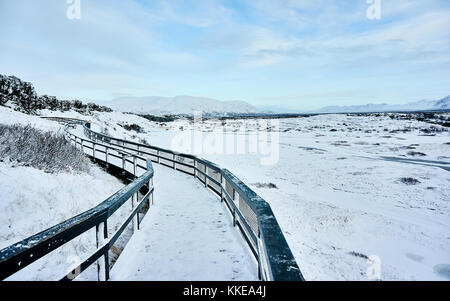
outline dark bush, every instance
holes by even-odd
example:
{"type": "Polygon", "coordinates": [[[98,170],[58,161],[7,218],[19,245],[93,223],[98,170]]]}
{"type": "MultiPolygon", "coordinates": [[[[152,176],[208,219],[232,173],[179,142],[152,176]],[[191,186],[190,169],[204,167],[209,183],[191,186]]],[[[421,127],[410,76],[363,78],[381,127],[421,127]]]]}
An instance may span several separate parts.
{"type": "Polygon", "coordinates": [[[140,126],[136,124],[124,124],[120,125],[120,126],[129,131],[134,131],[138,133],[143,133],[144,131],[141,126],[140,126]]]}
{"type": "Polygon", "coordinates": [[[414,185],[422,183],[418,180],[414,178],[408,177],[406,178],[401,178],[400,181],[405,184],[408,185],[414,185]]]}
{"type": "Polygon", "coordinates": [[[29,125],[25,126],[19,125],[6,125],[0,124],[0,159],[4,161],[9,160],[27,166],[31,166],[49,172],[57,172],[69,169],[86,172],[89,171],[90,162],[81,151],[77,150],[61,133],[47,132],[40,130],[29,125]]]}

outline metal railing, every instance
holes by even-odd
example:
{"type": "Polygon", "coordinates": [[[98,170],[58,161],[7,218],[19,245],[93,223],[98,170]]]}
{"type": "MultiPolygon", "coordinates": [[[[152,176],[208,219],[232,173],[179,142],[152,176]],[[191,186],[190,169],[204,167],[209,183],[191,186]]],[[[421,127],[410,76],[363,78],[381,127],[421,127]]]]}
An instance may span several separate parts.
{"type": "Polygon", "coordinates": [[[85,133],[90,139],[99,140],[121,148],[122,150],[132,152],[149,157],[154,162],[193,176],[210,189],[226,204],[233,218],[233,225],[238,227],[252,253],[258,262],[258,271],[260,279],[266,280],[293,281],[305,280],[298,266],[269,204],[229,171],[220,167],[209,161],[192,155],[179,153],[171,150],[111,137],[92,131],[85,127],[85,133]]]}
{"type": "MultiPolygon", "coordinates": [[[[82,122],[85,135],[90,139],[76,138],[74,143],[78,143],[83,147],[87,147],[95,158],[101,152],[105,157],[103,161],[108,162],[108,156],[122,162],[121,168],[129,170],[135,166],[140,166],[133,160],[127,159],[128,155],[141,158],[146,157],[154,162],[193,176],[218,196],[226,205],[233,219],[233,225],[237,227],[245,240],[258,263],[258,274],[260,279],[270,281],[303,281],[304,278],[298,266],[269,204],[229,171],[220,167],[209,161],[192,155],[175,152],[171,150],[111,137],[91,130],[89,125],[82,122]],[[113,158],[107,150],[114,148],[113,158]],[[95,143],[96,147],[89,144],[93,141],[98,141],[102,143],[95,143]]],[[[50,118],[57,121],[64,122],[65,118],[50,118]]],[[[80,123],[79,119],[71,121],[80,123]]]]}
{"type": "MultiPolygon", "coordinates": [[[[101,203],[93,208],[63,222],[8,247],[0,250],[0,279],[2,280],[10,276],[82,234],[94,228],[96,229],[96,250],[85,260],[60,280],[72,280],[94,263],[97,263],[99,280],[108,280],[110,268],[109,261],[109,251],[130,223],[133,225],[133,232],[139,229],[140,220],[139,214],[145,206],[150,207],[153,202],[153,177],[154,173],[151,161],[145,158],[132,153],[124,153],[121,149],[79,137],[69,132],[66,125],[65,129],[70,139],[76,147],[80,147],[84,153],[93,158],[115,166],[130,174],[134,180],[129,184],[101,203]],[[132,210],[116,231],[108,238],[108,219],[123,205],[130,200],[132,205],[132,210]],[[143,192],[143,196],[139,198],[139,191],[143,192]]],[[[82,123],[85,129],[89,127],[83,121],[66,119],[65,122],[82,123]]]]}

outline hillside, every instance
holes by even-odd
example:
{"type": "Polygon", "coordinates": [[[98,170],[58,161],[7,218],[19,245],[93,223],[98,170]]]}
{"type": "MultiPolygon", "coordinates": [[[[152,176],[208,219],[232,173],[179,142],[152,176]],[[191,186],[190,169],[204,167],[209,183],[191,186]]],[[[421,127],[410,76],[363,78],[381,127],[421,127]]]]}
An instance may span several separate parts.
{"type": "Polygon", "coordinates": [[[257,113],[260,111],[251,105],[243,101],[220,101],[215,99],[200,97],[184,96],[168,97],[151,96],[147,97],[125,97],[117,98],[109,102],[105,103],[107,106],[119,111],[141,114],[168,115],[179,115],[181,114],[192,115],[197,112],[201,112],[205,115],[215,115],[226,116],[232,114],[238,114],[257,113]]]}
{"type": "Polygon", "coordinates": [[[321,113],[333,113],[356,112],[378,112],[411,111],[441,110],[450,109],[450,95],[444,98],[439,100],[422,100],[405,104],[397,104],[389,105],[384,103],[382,104],[368,104],[364,105],[344,106],[329,106],[321,108],[316,112],[321,113]]]}

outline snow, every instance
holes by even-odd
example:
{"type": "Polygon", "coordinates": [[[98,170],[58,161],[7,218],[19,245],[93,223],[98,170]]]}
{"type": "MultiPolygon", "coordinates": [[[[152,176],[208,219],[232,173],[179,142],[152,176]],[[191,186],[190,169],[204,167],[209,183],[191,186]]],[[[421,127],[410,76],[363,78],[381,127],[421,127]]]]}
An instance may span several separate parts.
{"type": "Polygon", "coordinates": [[[330,106],[319,109],[317,112],[327,113],[350,112],[382,112],[405,111],[410,111],[433,110],[444,110],[450,108],[450,95],[444,98],[439,100],[421,100],[404,104],[368,104],[364,105],[342,106],[330,106]]]}
{"type": "Polygon", "coordinates": [[[202,112],[205,114],[216,114],[218,113],[222,115],[229,113],[255,113],[259,110],[244,101],[221,101],[208,98],[187,96],[165,97],[160,97],[154,96],[152,97],[124,97],[115,99],[104,104],[119,111],[137,113],[163,115],[180,114],[187,114],[192,115],[196,112],[202,112]]]}
{"type": "Polygon", "coordinates": [[[52,121],[43,119],[38,117],[39,116],[34,116],[22,113],[6,107],[0,106],[0,123],[10,125],[15,124],[30,125],[46,131],[62,131],[63,130],[61,125],[52,121]]]}
{"type": "MultiPolygon", "coordinates": [[[[11,245],[87,210],[95,206],[122,188],[124,184],[114,177],[106,173],[97,166],[92,165],[89,172],[81,173],[70,172],[48,173],[31,167],[21,166],[15,163],[0,161],[0,249],[11,245]]],[[[44,257],[8,278],[8,280],[58,280],[69,271],[72,266],[95,250],[95,230],[91,230],[44,257]]],[[[63,131],[62,126],[55,122],[24,114],[4,107],[0,107],[0,124],[29,124],[42,130],[55,131],[63,131]]],[[[95,268],[91,268],[81,275],[81,279],[95,280],[97,276],[95,268]]],[[[117,226],[119,220],[125,216],[128,212],[118,212],[111,220],[111,228],[117,226]]]]}
{"type": "MultiPolygon", "coordinates": [[[[279,120],[279,161],[274,165],[261,165],[261,154],[252,154],[247,151],[243,154],[203,153],[199,155],[229,169],[252,188],[270,204],[300,267],[307,280],[369,280],[367,270],[372,264],[364,256],[378,256],[381,266],[380,279],[385,280],[448,280],[450,275],[446,271],[450,264],[450,184],[450,174],[444,168],[449,166],[450,142],[449,132],[438,132],[429,137],[419,130],[430,128],[430,124],[414,120],[393,120],[387,117],[332,115],[320,115],[311,117],[279,120]],[[386,161],[382,157],[393,157],[413,160],[416,164],[386,161]],[[421,182],[416,185],[406,185],[400,180],[406,177],[413,177],[421,182]],[[274,183],[279,189],[260,188],[258,183],[274,183]],[[425,152],[425,158],[408,155],[412,147],[415,152],[425,152]],[[425,163],[418,160],[437,161],[441,163],[425,163]]],[[[184,152],[190,150],[173,144],[174,138],[181,133],[190,133],[191,129],[203,135],[203,142],[212,136],[223,137],[222,121],[209,120],[195,126],[187,121],[180,120],[172,123],[155,123],[142,120],[132,120],[144,128],[145,133],[121,131],[114,132],[121,138],[138,140],[145,139],[151,144],[184,152]]],[[[258,133],[267,126],[262,120],[259,125],[253,120],[228,120],[224,136],[243,135],[248,144],[255,143],[253,129],[259,129],[258,133]]],[[[110,123],[123,122],[129,115],[111,115],[98,117],[110,123]]],[[[264,141],[271,138],[263,133],[256,141],[264,141]]]]}
{"type": "MultiPolygon", "coordinates": [[[[50,174],[30,167],[14,166],[9,163],[0,163],[0,218],[0,249],[11,245],[85,211],[97,205],[123,187],[123,183],[93,165],[89,173],[76,174],[66,172],[62,173],[50,174]]],[[[9,280],[57,280],[67,273],[71,265],[70,258],[75,257],[82,259],[95,249],[95,230],[79,237],[10,277],[9,280]]],[[[96,273],[88,273],[84,277],[95,279],[96,273]]]]}
{"type": "Polygon", "coordinates": [[[205,281],[226,280],[245,281],[257,280],[257,265],[248,248],[244,245],[243,240],[238,231],[232,224],[232,218],[227,212],[225,205],[199,182],[192,177],[172,170],[166,167],[154,164],[155,174],[154,182],[155,188],[155,205],[151,207],[144,219],[140,229],[131,239],[111,272],[111,280],[140,281],[144,280],[171,281],[205,281]]]}
{"type": "MultiPolygon", "coordinates": [[[[279,136],[279,160],[273,165],[261,165],[261,154],[250,154],[247,149],[253,144],[272,138],[261,131],[268,126],[263,121],[247,120],[226,120],[226,127],[222,129],[222,121],[209,120],[194,125],[185,119],[170,123],[151,122],[136,116],[113,112],[81,118],[94,121],[94,129],[101,130],[108,127],[112,136],[137,141],[145,139],[150,144],[184,152],[189,150],[184,146],[178,146],[172,142],[180,133],[191,134],[191,129],[203,135],[203,143],[211,137],[244,136],[248,145],[244,154],[204,153],[200,155],[230,170],[253,189],[270,204],[301,270],[307,280],[369,280],[367,272],[372,263],[365,258],[375,254],[380,260],[381,280],[449,280],[450,254],[450,175],[447,168],[450,161],[450,136],[448,131],[426,134],[420,130],[429,129],[433,125],[414,120],[397,120],[382,116],[321,115],[305,118],[279,119],[279,130],[274,130],[279,136]],[[143,134],[124,130],[117,123],[137,123],[144,129],[143,134]],[[400,179],[411,177],[421,182],[416,185],[405,185],[400,179]],[[383,157],[393,157],[411,160],[414,164],[398,161],[387,161],[383,157]],[[411,151],[425,153],[424,158],[410,155],[411,151]],[[271,188],[261,184],[273,183],[278,188],[271,188]],[[255,133],[262,133],[255,141],[255,133]]],[[[55,113],[55,115],[69,117],[72,113],[55,113]]],[[[150,224],[151,218],[143,221],[150,224]]]]}

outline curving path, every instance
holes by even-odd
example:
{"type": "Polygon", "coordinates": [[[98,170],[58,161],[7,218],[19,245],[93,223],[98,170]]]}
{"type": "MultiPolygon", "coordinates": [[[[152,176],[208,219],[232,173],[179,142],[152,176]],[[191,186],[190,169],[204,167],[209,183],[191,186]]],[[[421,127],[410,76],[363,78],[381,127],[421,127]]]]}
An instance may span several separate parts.
{"type": "MultiPolygon", "coordinates": [[[[193,177],[159,164],[153,163],[154,173],[153,179],[154,191],[154,203],[143,219],[139,229],[131,238],[118,259],[110,271],[110,280],[133,281],[145,280],[152,281],[158,281],[235,280],[244,281],[258,280],[257,273],[257,263],[251,253],[240,234],[233,226],[232,219],[225,207],[216,196],[193,177]]],[[[80,136],[85,136],[81,126],[77,126],[72,132],[80,136]]]]}
{"type": "Polygon", "coordinates": [[[154,180],[155,188],[154,197],[155,203],[145,217],[138,232],[133,235],[111,271],[111,280],[169,280],[173,281],[184,280],[194,281],[199,280],[258,280],[255,271],[257,267],[256,262],[244,243],[238,231],[233,227],[231,218],[227,212],[224,204],[200,183],[190,176],[159,165],[154,164],[155,173],[154,180]]]}

